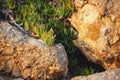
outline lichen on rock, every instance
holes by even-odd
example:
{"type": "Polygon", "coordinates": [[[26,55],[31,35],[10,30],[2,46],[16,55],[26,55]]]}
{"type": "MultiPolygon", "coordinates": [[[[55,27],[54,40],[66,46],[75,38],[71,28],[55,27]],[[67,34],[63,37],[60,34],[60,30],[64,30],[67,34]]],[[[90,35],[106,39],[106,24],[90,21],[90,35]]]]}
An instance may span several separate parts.
{"type": "Polygon", "coordinates": [[[65,77],[67,76],[68,68],[67,69],[68,63],[68,61],[65,49],[64,48],[61,44],[56,44],[53,46],[47,46],[43,41],[33,38],[27,34],[22,32],[16,27],[12,25],[11,25],[7,22],[2,21],[1,23],[0,21],[0,71],[4,71],[6,73],[4,74],[9,73],[15,77],[20,77],[24,79],[28,79],[39,80],[37,79],[43,80],[41,79],[48,80],[46,79],[52,80],[56,80],[60,78],[65,77]]]}

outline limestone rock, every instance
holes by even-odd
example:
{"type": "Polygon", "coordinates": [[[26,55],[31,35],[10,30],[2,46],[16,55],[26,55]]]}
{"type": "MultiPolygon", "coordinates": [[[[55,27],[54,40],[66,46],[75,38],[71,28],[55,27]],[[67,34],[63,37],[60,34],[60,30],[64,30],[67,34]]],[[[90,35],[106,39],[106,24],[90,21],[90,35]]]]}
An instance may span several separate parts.
{"type": "Polygon", "coordinates": [[[61,44],[56,44],[52,46],[48,46],[43,42],[41,40],[35,39],[22,32],[16,27],[12,25],[11,25],[7,22],[0,22],[0,71],[4,71],[5,73],[9,73],[15,77],[20,77],[24,79],[28,79],[39,80],[37,79],[43,80],[41,79],[48,80],[46,79],[52,80],[56,80],[60,78],[64,77],[67,75],[68,67],[67,69],[68,64],[68,60],[67,57],[66,52],[61,44]]]}
{"type": "Polygon", "coordinates": [[[105,69],[120,68],[120,0],[75,0],[75,6],[77,10],[77,12],[74,12],[71,17],[71,18],[68,19],[73,27],[77,30],[78,34],[78,39],[73,41],[75,45],[79,47],[79,49],[83,51],[87,58],[93,62],[97,63],[101,63],[102,65],[105,69]]]}
{"type": "Polygon", "coordinates": [[[113,70],[108,70],[104,72],[94,74],[86,76],[80,76],[72,78],[71,80],[120,80],[120,69],[111,69],[113,70]]]}

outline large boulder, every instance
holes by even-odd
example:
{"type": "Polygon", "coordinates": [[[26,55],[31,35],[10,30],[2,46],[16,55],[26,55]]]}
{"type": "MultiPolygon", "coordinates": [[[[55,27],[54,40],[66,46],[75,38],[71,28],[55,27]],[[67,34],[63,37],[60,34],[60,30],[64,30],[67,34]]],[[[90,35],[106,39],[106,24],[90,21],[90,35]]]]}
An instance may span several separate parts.
{"type": "MultiPolygon", "coordinates": [[[[12,25],[7,22],[0,22],[0,72],[2,71],[6,74],[8,73],[14,77],[20,77],[24,79],[33,80],[39,80],[37,79],[44,80],[48,80],[46,79],[53,80],[57,80],[63,77],[67,76],[67,72],[68,70],[67,65],[68,67],[68,61],[65,49],[64,48],[61,44],[56,44],[52,46],[47,46],[45,43],[38,39],[35,39],[31,37],[27,34],[22,31],[17,27],[12,25]]],[[[3,75],[5,74],[1,74],[3,75]]]]}
{"type": "Polygon", "coordinates": [[[75,6],[77,11],[72,14],[71,18],[69,18],[69,20],[72,25],[76,30],[78,33],[78,39],[76,40],[74,40],[74,44],[79,47],[79,49],[83,51],[83,52],[90,61],[97,63],[101,63],[102,65],[105,69],[120,68],[120,0],[75,0],[75,6]]]}
{"type": "Polygon", "coordinates": [[[94,74],[86,76],[78,76],[71,79],[72,80],[120,80],[120,69],[111,69],[113,70],[108,70],[104,72],[94,74]]]}

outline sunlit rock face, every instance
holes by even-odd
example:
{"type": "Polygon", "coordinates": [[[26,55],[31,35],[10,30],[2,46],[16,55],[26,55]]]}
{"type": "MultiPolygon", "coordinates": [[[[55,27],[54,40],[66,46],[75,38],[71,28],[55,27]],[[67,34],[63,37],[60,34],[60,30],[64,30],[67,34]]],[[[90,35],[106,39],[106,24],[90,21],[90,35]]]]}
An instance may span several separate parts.
{"type": "MultiPolygon", "coordinates": [[[[20,77],[24,79],[25,80],[59,80],[59,79],[67,76],[68,68],[67,69],[68,63],[68,61],[66,52],[64,48],[65,47],[60,44],[55,44],[52,46],[48,46],[42,41],[34,38],[21,31],[16,27],[12,25],[11,25],[7,22],[1,21],[0,24],[0,72],[2,71],[3,71],[5,77],[6,75],[7,73],[15,77],[20,77]]],[[[7,79],[7,77],[4,78],[3,76],[1,76],[1,72],[0,75],[0,80],[14,80],[12,79],[7,79]]],[[[19,80],[21,80],[20,78],[19,80]]]]}
{"type": "Polygon", "coordinates": [[[91,75],[85,76],[78,76],[71,79],[72,80],[120,80],[120,69],[113,69],[111,70],[106,70],[105,72],[97,73],[91,75]]]}
{"type": "Polygon", "coordinates": [[[79,49],[83,51],[87,58],[93,62],[97,63],[101,63],[102,65],[105,69],[118,68],[120,67],[120,0],[75,0],[75,6],[77,11],[72,14],[71,18],[69,18],[69,20],[72,26],[77,30],[78,34],[78,39],[76,40],[74,40],[74,44],[79,47],[79,49]]]}

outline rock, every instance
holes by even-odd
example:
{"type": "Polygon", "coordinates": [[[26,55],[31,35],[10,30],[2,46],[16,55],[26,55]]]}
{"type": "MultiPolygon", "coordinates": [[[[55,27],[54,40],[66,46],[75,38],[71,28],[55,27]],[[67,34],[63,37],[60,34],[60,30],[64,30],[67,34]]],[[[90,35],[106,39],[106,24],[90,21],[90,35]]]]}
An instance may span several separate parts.
{"type": "Polygon", "coordinates": [[[71,17],[71,18],[68,19],[73,27],[75,28],[78,33],[78,39],[73,41],[75,45],[79,47],[79,48],[85,55],[89,60],[95,63],[99,63],[106,69],[120,68],[120,7],[120,0],[75,0],[75,6],[77,10],[77,12],[74,12],[71,17]]]}
{"type": "Polygon", "coordinates": [[[36,80],[40,79],[40,80],[44,79],[45,80],[49,79],[50,80],[56,80],[63,77],[66,77],[67,75],[68,67],[67,69],[68,63],[68,61],[65,49],[64,48],[61,44],[56,44],[52,46],[49,46],[45,45],[45,43],[40,40],[30,37],[29,35],[24,33],[18,29],[18,28],[14,26],[9,24],[10,23],[3,21],[5,22],[0,22],[0,71],[4,71],[6,75],[7,72],[15,77],[21,77],[21,78],[30,80],[31,79],[36,80]]]}
{"type": "Polygon", "coordinates": [[[80,76],[72,78],[71,80],[120,80],[120,69],[110,69],[112,70],[108,70],[104,72],[94,74],[86,76],[80,76]]]}
{"type": "Polygon", "coordinates": [[[4,76],[1,76],[0,74],[0,80],[25,80],[21,78],[12,78],[4,76]]]}

